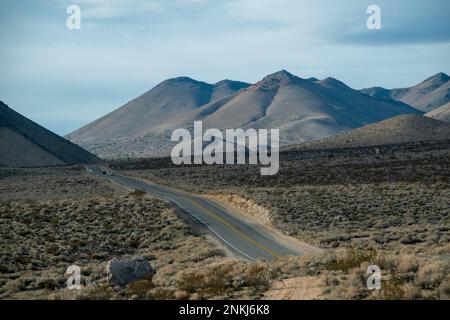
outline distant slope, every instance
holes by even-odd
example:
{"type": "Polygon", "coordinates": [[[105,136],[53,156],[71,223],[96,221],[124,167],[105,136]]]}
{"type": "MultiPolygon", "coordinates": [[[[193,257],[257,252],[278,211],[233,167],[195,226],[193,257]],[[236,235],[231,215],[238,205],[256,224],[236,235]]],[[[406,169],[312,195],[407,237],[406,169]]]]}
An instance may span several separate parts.
{"type": "Polygon", "coordinates": [[[215,84],[208,84],[204,82],[194,80],[187,77],[180,77],[167,80],[116,110],[78,130],[68,135],[67,138],[72,141],[78,142],[82,145],[90,141],[94,141],[141,135],[146,133],[152,130],[161,124],[174,123],[184,114],[197,108],[213,101],[221,99],[234,93],[241,89],[250,85],[242,82],[226,80],[221,81],[215,84]]]}
{"type": "Polygon", "coordinates": [[[450,102],[444,105],[425,114],[425,116],[439,120],[450,123],[450,102]]]}
{"type": "Polygon", "coordinates": [[[316,141],[290,147],[289,149],[320,149],[377,146],[413,142],[443,140],[450,140],[450,124],[422,116],[409,114],[397,116],[377,123],[368,125],[331,137],[318,141],[316,141]]]}
{"type": "Polygon", "coordinates": [[[177,128],[191,129],[194,120],[202,120],[205,128],[280,128],[280,144],[291,144],[322,138],[398,115],[410,113],[422,114],[417,110],[400,102],[375,98],[362,93],[333,78],[328,78],[320,81],[314,78],[303,79],[283,70],[266,77],[254,85],[227,81],[212,85],[186,78],[178,78],[165,81],[148,92],[106,116],[67,136],[72,141],[105,158],[164,156],[169,154],[173,144],[170,140],[170,133],[177,128]]]}
{"type": "Polygon", "coordinates": [[[412,106],[424,112],[428,112],[450,102],[450,77],[444,73],[439,73],[412,87],[391,90],[379,87],[374,87],[361,90],[364,93],[371,96],[382,99],[390,99],[402,102],[412,106]]]}
{"type": "Polygon", "coordinates": [[[94,163],[100,161],[97,157],[83,149],[64,139],[42,127],[11,109],[7,105],[0,101],[0,166],[13,167],[31,167],[48,166],[68,164],[77,164],[94,163]]]}

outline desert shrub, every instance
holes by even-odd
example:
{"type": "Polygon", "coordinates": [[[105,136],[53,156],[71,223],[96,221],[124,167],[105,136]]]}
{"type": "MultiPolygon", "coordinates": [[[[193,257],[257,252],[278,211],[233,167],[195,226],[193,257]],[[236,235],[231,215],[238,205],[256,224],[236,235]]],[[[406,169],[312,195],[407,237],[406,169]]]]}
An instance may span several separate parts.
{"type": "Polygon", "coordinates": [[[94,287],[83,289],[81,293],[77,298],[77,299],[84,300],[110,300],[114,298],[115,296],[113,289],[107,286],[103,286],[99,287],[94,287]]]}
{"type": "Polygon", "coordinates": [[[205,280],[205,284],[204,291],[211,294],[218,296],[223,296],[230,288],[231,290],[232,276],[233,266],[228,264],[214,266],[210,273],[206,275],[205,280]]]}
{"type": "Polygon", "coordinates": [[[177,275],[176,283],[176,287],[182,290],[186,291],[190,293],[193,293],[201,289],[203,284],[204,279],[203,275],[199,274],[196,272],[179,272],[177,275]]]}
{"type": "Polygon", "coordinates": [[[211,267],[208,271],[200,273],[195,270],[189,271],[182,271],[177,274],[176,287],[189,293],[195,293],[197,292],[210,294],[216,296],[221,296],[227,293],[232,288],[233,272],[233,265],[229,264],[223,264],[211,267]]]}
{"type": "Polygon", "coordinates": [[[139,280],[132,282],[127,285],[127,295],[131,297],[136,295],[140,298],[146,297],[148,292],[153,288],[152,282],[149,280],[139,280]]]}
{"type": "Polygon", "coordinates": [[[260,290],[266,288],[270,285],[271,275],[270,277],[270,272],[266,266],[261,264],[252,264],[247,270],[243,278],[243,284],[246,286],[252,287],[256,290],[260,290]]]}
{"type": "Polygon", "coordinates": [[[390,255],[378,255],[374,263],[375,265],[379,266],[381,270],[393,272],[395,272],[397,267],[398,263],[396,256],[390,255]]]}
{"type": "Polygon", "coordinates": [[[52,244],[46,248],[46,252],[49,254],[53,254],[54,255],[58,254],[58,253],[60,249],[58,245],[56,244],[52,244]]]}
{"type": "Polygon", "coordinates": [[[225,255],[223,251],[217,248],[214,248],[209,247],[205,248],[202,248],[202,249],[198,251],[192,256],[191,261],[196,262],[202,261],[208,258],[214,257],[217,256],[223,256],[225,255]]]}
{"type": "Polygon", "coordinates": [[[42,289],[53,290],[58,287],[58,282],[56,279],[52,278],[40,278],[39,280],[38,278],[36,285],[38,289],[42,289]]]}
{"type": "Polygon", "coordinates": [[[447,276],[441,283],[439,287],[439,294],[441,299],[450,299],[450,277],[448,274],[447,276]]]}
{"type": "Polygon", "coordinates": [[[134,191],[130,192],[129,196],[136,198],[141,198],[145,196],[146,192],[142,190],[136,189],[134,191]]]}
{"type": "Polygon", "coordinates": [[[397,267],[397,271],[403,273],[417,272],[419,268],[419,262],[417,258],[413,256],[409,255],[405,255],[407,256],[401,256],[398,260],[397,267]]]}
{"type": "Polygon", "coordinates": [[[447,262],[438,261],[423,265],[418,270],[416,280],[416,284],[420,286],[424,289],[433,289],[439,287],[441,283],[446,277],[450,269],[450,267],[447,262]]]}
{"type": "Polygon", "coordinates": [[[188,292],[181,290],[176,290],[173,294],[174,298],[177,300],[188,300],[190,298],[190,294],[188,292]]]}
{"type": "Polygon", "coordinates": [[[170,290],[165,288],[153,288],[148,294],[148,298],[154,300],[171,300],[175,298],[174,295],[173,291],[170,290]]]}
{"type": "Polygon", "coordinates": [[[394,278],[392,279],[382,281],[380,293],[379,299],[380,298],[384,300],[396,300],[403,299],[404,295],[403,284],[399,279],[394,278]]]}
{"type": "Polygon", "coordinates": [[[0,265],[0,274],[3,274],[1,273],[5,274],[9,272],[9,268],[5,265],[1,264],[3,265],[0,265]]]}
{"type": "Polygon", "coordinates": [[[410,300],[415,300],[420,299],[422,298],[421,289],[413,284],[412,283],[408,283],[404,285],[403,290],[403,299],[410,300]]]}
{"type": "Polygon", "coordinates": [[[381,294],[377,297],[384,300],[416,300],[422,298],[422,293],[421,289],[417,286],[410,282],[406,282],[405,277],[393,276],[392,278],[382,281],[380,293],[381,294]]]}
{"type": "Polygon", "coordinates": [[[366,268],[359,267],[351,270],[348,276],[348,282],[345,294],[352,299],[363,299],[367,297],[369,293],[366,286],[366,279],[367,275],[366,272],[366,268]]]}
{"type": "Polygon", "coordinates": [[[348,248],[343,256],[331,260],[325,263],[325,269],[330,270],[340,270],[345,272],[351,269],[360,267],[363,262],[370,262],[374,260],[377,254],[376,250],[372,249],[362,250],[358,250],[354,248],[348,248]]]}

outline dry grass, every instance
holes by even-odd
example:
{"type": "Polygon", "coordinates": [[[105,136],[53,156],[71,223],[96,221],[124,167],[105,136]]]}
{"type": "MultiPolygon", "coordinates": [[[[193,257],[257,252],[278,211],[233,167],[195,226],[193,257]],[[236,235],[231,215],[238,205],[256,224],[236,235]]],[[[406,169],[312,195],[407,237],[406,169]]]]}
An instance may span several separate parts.
{"type": "Polygon", "coordinates": [[[265,222],[287,234],[325,249],[326,253],[322,261],[312,262],[312,266],[283,267],[288,270],[280,278],[310,275],[325,276],[324,297],[359,299],[380,298],[391,299],[448,298],[448,281],[441,264],[449,264],[450,254],[450,149],[444,145],[428,145],[416,144],[385,147],[377,154],[370,148],[281,154],[279,173],[275,176],[260,176],[258,166],[175,166],[162,160],[121,163],[112,165],[128,174],[191,191],[211,195],[217,199],[225,199],[227,204],[234,203],[251,216],[259,216],[261,212],[269,212],[270,218],[265,222]],[[377,292],[369,292],[363,279],[368,278],[363,267],[374,261],[381,267],[385,277],[385,288],[377,292]]]}

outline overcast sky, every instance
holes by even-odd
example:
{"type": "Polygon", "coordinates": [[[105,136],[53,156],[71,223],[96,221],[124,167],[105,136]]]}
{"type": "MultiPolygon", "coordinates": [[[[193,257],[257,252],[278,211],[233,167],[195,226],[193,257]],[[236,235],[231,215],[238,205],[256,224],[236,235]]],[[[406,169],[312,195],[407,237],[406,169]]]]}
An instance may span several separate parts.
{"type": "Polygon", "coordinates": [[[212,83],[225,78],[250,82],[257,81],[267,74],[284,69],[304,78],[333,76],[357,89],[376,85],[390,88],[413,85],[438,72],[450,73],[450,1],[446,0],[320,0],[146,0],[1,0],[0,5],[0,75],[0,99],[17,111],[59,134],[66,134],[111,111],[170,77],[186,76],[212,83]],[[81,30],[68,30],[66,26],[66,7],[76,3],[81,9],[81,30]],[[381,8],[382,30],[367,30],[367,6],[375,4],[381,8]]]}

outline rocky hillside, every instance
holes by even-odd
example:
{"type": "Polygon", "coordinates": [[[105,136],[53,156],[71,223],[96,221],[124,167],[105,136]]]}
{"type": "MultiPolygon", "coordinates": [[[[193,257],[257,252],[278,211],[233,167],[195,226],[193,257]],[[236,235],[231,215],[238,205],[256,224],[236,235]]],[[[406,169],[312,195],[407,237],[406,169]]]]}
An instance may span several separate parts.
{"type": "Polygon", "coordinates": [[[371,97],[356,90],[333,78],[318,80],[314,78],[303,79],[283,70],[267,76],[253,85],[226,80],[213,85],[186,78],[176,78],[165,81],[148,92],[113,112],[67,136],[71,141],[104,158],[151,157],[168,155],[174,143],[170,141],[171,132],[177,128],[192,129],[193,120],[203,120],[203,129],[212,128],[224,129],[229,128],[280,128],[280,145],[294,144],[323,138],[402,114],[421,113],[415,109],[400,102],[371,97]]]}

